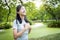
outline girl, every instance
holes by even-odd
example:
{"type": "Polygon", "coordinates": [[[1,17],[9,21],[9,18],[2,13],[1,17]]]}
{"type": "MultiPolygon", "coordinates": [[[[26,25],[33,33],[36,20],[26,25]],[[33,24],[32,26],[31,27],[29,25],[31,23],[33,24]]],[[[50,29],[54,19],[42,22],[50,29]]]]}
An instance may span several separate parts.
{"type": "Polygon", "coordinates": [[[16,17],[16,18],[13,23],[13,30],[14,40],[28,40],[28,33],[30,33],[31,29],[29,22],[26,17],[26,11],[24,6],[20,5],[18,5],[16,9],[17,14],[16,17]]]}

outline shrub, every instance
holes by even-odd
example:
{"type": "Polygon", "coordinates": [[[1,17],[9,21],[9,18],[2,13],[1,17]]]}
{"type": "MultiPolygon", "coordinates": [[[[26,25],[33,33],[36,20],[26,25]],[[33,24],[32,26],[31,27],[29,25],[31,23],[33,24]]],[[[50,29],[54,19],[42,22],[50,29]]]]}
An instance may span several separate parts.
{"type": "Polygon", "coordinates": [[[7,23],[3,23],[1,24],[0,25],[0,29],[8,29],[12,27],[11,24],[7,23]]]}
{"type": "Polygon", "coordinates": [[[48,27],[60,28],[60,21],[53,21],[48,23],[48,27]]]}
{"type": "Polygon", "coordinates": [[[3,28],[8,29],[12,27],[10,24],[9,24],[5,24],[5,27],[3,28]]]}
{"type": "Polygon", "coordinates": [[[30,19],[29,21],[30,25],[32,25],[32,21],[30,19]]]}
{"type": "Polygon", "coordinates": [[[0,24],[0,29],[4,29],[4,25],[2,24],[0,24]]]}

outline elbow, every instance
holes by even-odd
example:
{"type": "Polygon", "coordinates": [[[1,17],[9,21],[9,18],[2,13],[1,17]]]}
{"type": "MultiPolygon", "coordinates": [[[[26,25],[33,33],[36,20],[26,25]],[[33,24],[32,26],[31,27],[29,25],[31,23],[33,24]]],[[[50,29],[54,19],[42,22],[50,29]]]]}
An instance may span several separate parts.
{"type": "Polygon", "coordinates": [[[14,35],[14,39],[16,39],[21,36],[19,35],[14,35]]]}
{"type": "Polygon", "coordinates": [[[14,35],[14,39],[17,39],[17,35],[14,35]]]}
{"type": "Polygon", "coordinates": [[[31,29],[29,29],[29,34],[31,31],[31,29]]]}

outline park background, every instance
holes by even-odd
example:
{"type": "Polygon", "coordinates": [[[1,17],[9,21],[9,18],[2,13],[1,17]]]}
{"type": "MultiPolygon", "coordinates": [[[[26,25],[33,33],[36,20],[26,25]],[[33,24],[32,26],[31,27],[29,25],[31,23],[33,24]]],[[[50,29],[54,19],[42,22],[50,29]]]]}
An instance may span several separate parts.
{"type": "Polygon", "coordinates": [[[16,6],[20,4],[25,6],[28,20],[30,21],[31,27],[32,29],[30,34],[29,35],[29,40],[60,40],[60,0],[0,0],[0,40],[14,40],[13,37],[13,33],[12,26],[13,22],[16,17],[16,6]]]}

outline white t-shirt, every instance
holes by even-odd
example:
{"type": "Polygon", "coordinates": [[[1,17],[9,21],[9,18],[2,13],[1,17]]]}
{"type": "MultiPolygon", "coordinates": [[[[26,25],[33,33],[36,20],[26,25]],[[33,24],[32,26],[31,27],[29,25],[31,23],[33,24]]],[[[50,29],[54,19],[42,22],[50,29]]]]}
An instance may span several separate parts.
{"type": "MultiPolygon", "coordinates": [[[[21,25],[17,19],[17,24],[15,19],[13,22],[13,29],[17,29],[17,32],[19,32],[24,28],[24,24],[26,24],[26,23],[23,19],[21,25]]],[[[28,40],[28,30],[26,30],[21,37],[18,37],[17,40],[28,40]]]]}

